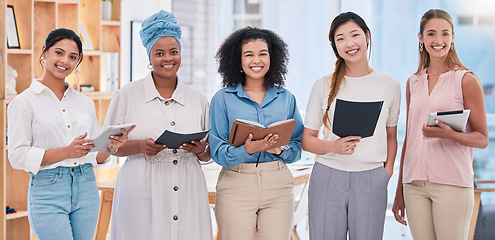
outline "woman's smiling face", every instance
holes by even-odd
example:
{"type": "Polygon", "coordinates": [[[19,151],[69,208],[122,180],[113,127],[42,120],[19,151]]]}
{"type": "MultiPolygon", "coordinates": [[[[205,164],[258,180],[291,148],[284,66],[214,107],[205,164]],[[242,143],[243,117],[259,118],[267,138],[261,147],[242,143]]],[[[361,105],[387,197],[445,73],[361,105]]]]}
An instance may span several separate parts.
{"type": "Polygon", "coordinates": [[[338,54],[344,59],[346,63],[353,63],[363,61],[367,61],[366,57],[366,53],[368,48],[369,38],[369,34],[365,33],[361,27],[352,21],[348,21],[337,28],[334,35],[334,41],[338,54]]]}
{"type": "Polygon", "coordinates": [[[450,50],[453,43],[454,38],[454,34],[452,30],[452,27],[449,22],[443,19],[439,18],[435,18],[428,20],[425,25],[423,33],[418,34],[419,40],[424,44],[424,48],[428,53],[431,58],[445,58],[448,54],[450,50]]]}
{"type": "Polygon", "coordinates": [[[153,73],[163,78],[176,78],[176,74],[181,64],[181,60],[180,47],[177,41],[174,37],[166,36],[168,37],[162,37],[156,41],[150,51],[150,59],[153,69],[153,73]]]}
{"type": "Polygon", "coordinates": [[[241,58],[242,68],[246,76],[246,81],[251,80],[258,80],[260,79],[264,81],[264,78],[270,67],[270,55],[268,49],[267,43],[262,39],[258,39],[254,40],[250,40],[243,45],[241,51],[241,58]]]}

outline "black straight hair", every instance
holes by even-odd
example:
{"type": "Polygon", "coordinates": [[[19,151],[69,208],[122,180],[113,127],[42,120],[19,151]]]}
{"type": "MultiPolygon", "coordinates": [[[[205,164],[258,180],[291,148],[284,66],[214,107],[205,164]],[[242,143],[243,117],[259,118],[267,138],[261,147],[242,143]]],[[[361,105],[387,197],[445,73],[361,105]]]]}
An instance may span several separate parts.
{"type": "Polygon", "coordinates": [[[346,66],[344,60],[338,53],[335,42],[335,33],[338,28],[342,25],[346,23],[351,21],[355,23],[363,30],[365,34],[369,34],[369,42],[368,49],[370,49],[370,56],[371,54],[371,32],[369,28],[363,19],[357,14],[353,12],[346,12],[340,14],[332,21],[328,37],[337,60],[335,64],[335,69],[331,79],[331,86],[327,101],[327,108],[324,114],[323,119],[324,126],[329,129],[331,124],[328,114],[328,111],[332,102],[333,102],[339,90],[340,86],[345,80],[344,75],[346,66]]]}
{"type": "MultiPolygon", "coordinates": [[[[83,58],[83,55],[82,42],[79,36],[72,30],[64,28],[59,28],[50,32],[47,37],[45,41],[45,48],[43,52],[42,53],[46,52],[54,45],[58,42],[64,39],[68,39],[73,41],[76,43],[79,53],[79,60],[76,66],[77,69],[83,58]]],[[[40,64],[42,61],[42,56],[40,56],[40,64]]]]}

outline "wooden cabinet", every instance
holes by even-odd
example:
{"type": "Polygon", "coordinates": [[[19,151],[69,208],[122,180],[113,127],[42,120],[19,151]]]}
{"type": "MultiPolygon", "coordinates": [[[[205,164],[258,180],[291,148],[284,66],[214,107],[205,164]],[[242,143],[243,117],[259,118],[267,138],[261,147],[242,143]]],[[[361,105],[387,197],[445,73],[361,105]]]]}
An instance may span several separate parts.
{"type": "MultiPolygon", "coordinates": [[[[84,58],[79,68],[79,75],[71,74],[66,80],[77,89],[83,84],[93,84],[95,92],[84,92],[94,100],[97,114],[100,124],[102,124],[113,92],[107,92],[105,74],[107,70],[103,59],[107,52],[117,52],[120,56],[120,39],[121,35],[120,22],[120,12],[121,4],[119,0],[113,1],[111,20],[102,20],[101,14],[102,0],[0,0],[0,124],[2,128],[0,135],[1,160],[0,169],[0,205],[5,207],[6,203],[18,211],[13,214],[6,214],[4,210],[0,217],[0,239],[30,239],[31,235],[27,215],[27,193],[29,177],[29,173],[19,170],[12,169],[7,157],[7,121],[6,110],[9,103],[15,96],[15,94],[7,94],[5,85],[8,65],[17,71],[16,88],[17,94],[29,87],[33,78],[41,78],[44,74],[39,59],[44,42],[48,33],[56,28],[68,28],[73,30],[81,36],[81,25],[84,28],[93,48],[83,50],[84,58]],[[7,6],[13,6],[14,10],[19,38],[20,48],[16,49],[7,48],[6,24],[7,6]]],[[[118,78],[120,69],[116,69],[116,73],[118,78]]]]}

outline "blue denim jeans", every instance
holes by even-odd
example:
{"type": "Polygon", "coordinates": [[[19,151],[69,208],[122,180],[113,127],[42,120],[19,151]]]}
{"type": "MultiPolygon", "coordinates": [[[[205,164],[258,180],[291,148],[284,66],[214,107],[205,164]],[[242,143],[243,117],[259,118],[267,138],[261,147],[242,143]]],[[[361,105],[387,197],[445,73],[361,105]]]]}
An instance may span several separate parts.
{"type": "Polygon", "coordinates": [[[28,195],[28,217],[31,228],[38,240],[69,240],[73,239],[78,240],[92,240],[97,222],[99,211],[99,196],[93,168],[91,164],[87,163],[83,165],[74,167],[58,167],[53,169],[41,170],[35,175],[31,173],[28,195]]]}

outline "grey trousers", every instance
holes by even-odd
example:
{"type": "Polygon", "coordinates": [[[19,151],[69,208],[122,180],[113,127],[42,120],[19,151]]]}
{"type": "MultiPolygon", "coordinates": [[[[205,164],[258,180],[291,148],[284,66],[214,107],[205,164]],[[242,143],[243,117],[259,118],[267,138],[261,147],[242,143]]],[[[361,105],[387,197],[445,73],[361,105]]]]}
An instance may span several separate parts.
{"type": "Polygon", "coordinates": [[[348,235],[350,240],[378,240],[383,238],[383,233],[387,200],[387,188],[389,177],[383,166],[375,169],[357,172],[348,172],[334,169],[317,162],[314,167],[310,180],[309,191],[309,234],[311,240],[346,240],[348,235]]]}

